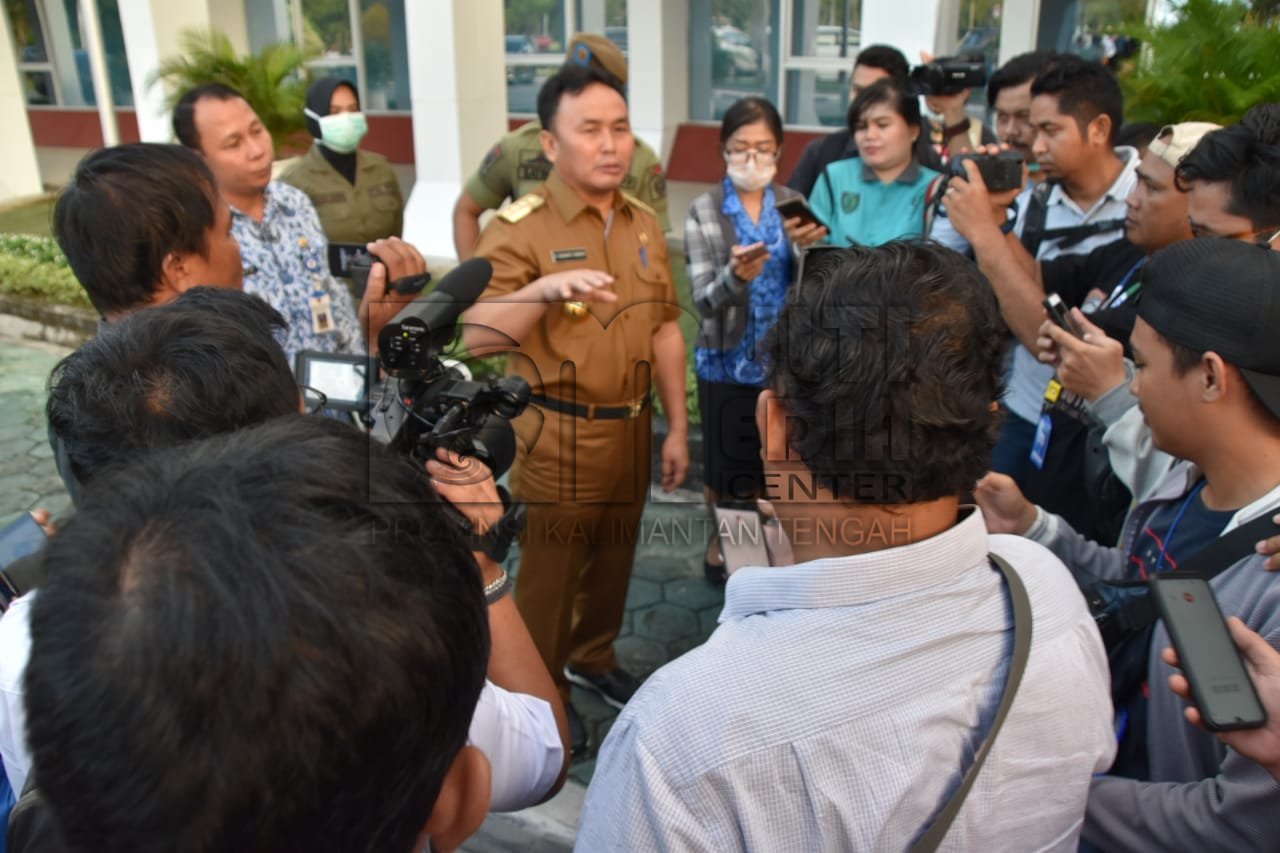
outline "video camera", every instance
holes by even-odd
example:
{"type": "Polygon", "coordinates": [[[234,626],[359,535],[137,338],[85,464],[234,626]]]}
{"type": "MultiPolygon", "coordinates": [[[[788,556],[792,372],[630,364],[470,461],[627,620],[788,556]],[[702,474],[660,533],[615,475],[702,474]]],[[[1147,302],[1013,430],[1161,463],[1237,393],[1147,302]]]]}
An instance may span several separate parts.
{"type": "Polygon", "coordinates": [[[382,330],[378,337],[379,363],[371,366],[369,358],[305,351],[299,354],[295,373],[300,384],[313,386],[326,396],[324,406],[358,412],[374,437],[415,459],[431,459],[439,446],[480,460],[499,478],[513,463],[517,446],[510,421],[526,409],[531,391],[524,379],[512,376],[474,381],[465,365],[441,358],[442,351],[455,339],[457,317],[481,295],[493,272],[488,260],[476,258],[463,263],[443,277],[433,293],[408,304],[382,330]],[[378,365],[387,375],[385,384],[377,382],[378,365]]]}
{"type": "Polygon", "coordinates": [[[1020,188],[1023,184],[1023,155],[1019,152],[1008,150],[993,155],[987,154],[961,153],[952,157],[948,166],[949,177],[969,178],[963,162],[971,160],[976,164],[987,188],[990,192],[997,193],[1020,188]]]}
{"type": "Polygon", "coordinates": [[[981,87],[986,83],[985,63],[983,59],[960,56],[938,58],[929,63],[913,68],[909,75],[916,95],[946,95],[957,94],[965,89],[981,87]]]}

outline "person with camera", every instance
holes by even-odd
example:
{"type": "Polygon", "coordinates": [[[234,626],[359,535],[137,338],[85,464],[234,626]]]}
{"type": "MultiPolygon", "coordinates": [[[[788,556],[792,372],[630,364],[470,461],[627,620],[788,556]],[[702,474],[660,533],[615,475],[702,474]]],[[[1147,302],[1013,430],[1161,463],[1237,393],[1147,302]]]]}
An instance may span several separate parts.
{"type": "Polygon", "coordinates": [[[983,61],[957,57],[945,57],[935,58],[927,52],[922,52],[923,65],[912,69],[911,80],[917,92],[923,96],[927,113],[927,137],[930,145],[944,166],[956,155],[966,151],[973,151],[997,141],[995,134],[981,121],[968,115],[966,108],[972,95],[973,85],[981,85],[985,76],[983,61]]]}
{"type": "Polygon", "coordinates": [[[976,164],[964,163],[969,178],[952,178],[941,200],[951,224],[971,244],[977,261],[995,289],[1005,321],[1016,339],[1008,376],[1008,390],[1002,402],[1006,415],[992,466],[1023,484],[1032,465],[1042,405],[1053,370],[1034,356],[1039,329],[1046,316],[1042,304],[1046,296],[1036,263],[1071,254],[1083,254],[1122,237],[1128,196],[1136,181],[1137,151],[1112,146],[1122,118],[1123,97],[1117,80],[1101,65],[1063,57],[1036,78],[1031,87],[1031,120],[1037,131],[1032,150],[1046,181],[1023,199],[1027,202],[1014,209],[1009,206],[1017,190],[998,195],[989,194],[976,164]]]}
{"type": "MultiPolygon", "coordinates": [[[[493,278],[478,302],[464,314],[463,340],[472,354],[511,349],[507,370],[529,382],[533,404],[514,424],[524,447],[511,470],[511,492],[529,507],[515,598],[543,657],[568,705],[570,681],[600,694],[608,703],[621,708],[635,691],[639,681],[620,667],[612,644],[620,629],[651,468],[651,387],[657,388],[668,420],[668,433],[661,446],[662,489],[672,491],[683,481],[688,465],[685,352],[665,240],[653,211],[620,189],[634,148],[626,100],[614,79],[589,66],[567,65],[546,81],[538,97],[543,150],[554,166],[547,182],[498,214],[482,235],[475,254],[492,262],[493,278]]],[[[586,729],[570,706],[571,742],[576,753],[586,748],[586,729]]]]}
{"type": "Polygon", "coordinates": [[[281,311],[289,325],[281,341],[291,364],[300,350],[356,354],[375,351],[378,332],[425,284],[426,263],[415,247],[395,237],[375,241],[366,247],[380,261],[374,264],[357,310],[349,289],[335,280],[329,268],[328,241],[314,205],[303,191],[272,178],[274,147],[270,136],[248,100],[235,90],[217,83],[199,86],[181,95],[172,116],[175,138],[205,159],[232,211],[232,232],[239,245],[244,265],[244,287],[281,311]]]}
{"type": "Polygon", "coordinates": [[[922,132],[918,98],[900,81],[880,80],[860,92],[848,109],[848,124],[860,151],[858,157],[829,164],[817,181],[808,202],[829,233],[828,241],[835,246],[862,245],[875,246],[896,238],[920,236],[924,233],[927,192],[940,173],[919,164],[913,152],[922,132]]]}
{"type": "MultiPolygon", "coordinates": [[[[1246,242],[1227,240],[1183,240],[1153,254],[1145,268],[1131,341],[1136,367],[1132,387],[1158,448],[1183,460],[1128,514],[1119,548],[1111,548],[1086,540],[1062,519],[1026,501],[1008,475],[992,474],[980,481],[974,493],[992,532],[1020,534],[1050,547],[1072,571],[1084,590],[1103,582],[1138,580],[1177,569],[1224,534],[1256,518],[1273,515],[1280,502],[1280,360],[1273,329],[1280,323],[1280,254],[1246,242]]],[[[1162,688],[1172,670],[1160,657],[1169,640],[1163,624],[1158,622],[1132,673],[1113,670],[1113,685],[1133,679],[1133,688],[1117,698],[1123,762],[1092,783],[1083,837],[1094,848],[1111,851],[1167,850],[1183,851],[1258,849],[1280,835],[1280,814],[1274,807],[1275,783],[1265,769],[1185,722],[1181,700],[1162,688]]],[[[1238,616],[1273,645],[1280,644],[1280,576],[1260,571],[1263,558],[1246,545],[1209,581],[1224,614],[1238,616]]]]}
{"type": "Polygon", "coordinates": [[[26,675],[27,730],[39,792],[70,849],[268,851],[307,849],[403,851],[456,849],[485,820],[493,769],[482,751],[466,741],[483,686],[490,647],[484,592],[464,537],[433,501],[426,472],[347,424],[293,413],[255,426],[162,450],[94,478],[73,517],[48,544],[49,579],[31,608],[32,643],[26,675]]]}
{"type": "Polygon", "coordinates": [[[767,350],[774,370],[756,406],[767,494],[798,564],[739,569],[728,584],[719,626],[711,639],[651,675],[609,731],[587,794],[577,840],[577,850],[905,850],[935,825],[984,742],[992,747],[944,835],[942,849],[991,850],[1069,849],[1078,834],[1091,775],[1107,767],[1114,751],[1104,655],[1092,621],[1063,564],[1037,544],[987,533],[982,514],[958,499],[983,469],[994,433],[1004,339],[994,298],[973,263],[932,243],[897,241],[880,246],[831,251],[806,262],[805,277],[791,288],[767,350]],[[1029,629],[1035,638],[1019,680],[1014,636],[1029,629]],[[1028,611],[1009,603],[1018,578],[1029,597],[1028,611]],[[1001,725],[993,722],[1004,699],[1013,700],[1001,725]],[[1008,587],[991,555],[1007,563],[1008,587]]]}

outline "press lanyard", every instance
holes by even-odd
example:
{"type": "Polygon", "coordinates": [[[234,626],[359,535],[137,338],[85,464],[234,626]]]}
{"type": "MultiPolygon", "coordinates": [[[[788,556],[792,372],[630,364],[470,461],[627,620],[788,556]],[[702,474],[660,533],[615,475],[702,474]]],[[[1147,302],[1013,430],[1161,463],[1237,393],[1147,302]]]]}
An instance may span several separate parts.
{"type": "Polygon", "coordinates": [[[1141,281],[1130,283],[1138,271],[1145,265],[1147,258],[1144,256],[1135,263],[1116,286],[1104,302],[1099,306],[1098,310],[1118,308],[1141,288],[1141,281]]]}
{"type": "Polygon", "coordinates": [[[1184,501],[1169,528],[1161,547],[1157,563],[1152,573],[1159,573],[1165,560],[1168,545],[1172,542],[1175,532],[1179,524],[1192,501],[1195,500],[1206,484],[1207,480],[1201,480],[1193,489],[1184,501]]]}

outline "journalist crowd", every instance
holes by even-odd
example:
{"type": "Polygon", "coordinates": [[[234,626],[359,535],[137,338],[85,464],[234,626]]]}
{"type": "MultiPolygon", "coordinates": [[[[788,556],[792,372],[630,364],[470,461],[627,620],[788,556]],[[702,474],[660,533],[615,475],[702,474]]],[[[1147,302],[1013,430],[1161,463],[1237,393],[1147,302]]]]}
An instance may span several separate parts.
{"type": "Polygon", "coordinates": [[[659,156],[631,133],[626,58],[603,35],[577,34],[537,97],[538,118],[497,141],[455,202],[456,269],[441,275],[403,235],[404,199],[387,160],[360,147],[368,126],[353,82],[323,77],[306,94],[310,148],[277,178],[272,138],[244,95],[215,81],[181,94],[171,115],[175,144],[131,143],[95,150],[81,161],[54,204],[53,234],[101,320],[96,336],[60,361],[48,380],[47,435],[74,508],[58,520],[38,512],[40,548],[4,567],[0,630],[0,757],[11,794],[8,851],[445,851],[461,847],[491,812],[522,810],[557,795],[575,758],[596,760],[577,830],[578,851],[878,850],[1280,851],[1280,240],[1280,104],[1251,104],[1236,124],[1129,125],[1114,69],[1066,53],[1023,53],[982,78],[943,58],[914,67],[891,45],[866,46],[852,65],[847,127],[808,144],[790,175],[783,175],[784,120],[767,98],[744,97],[724,110],[715,153],[725,176],[682,211],[669,210],[659,156]],[[641,681],[616,654],[645,502],[685,484],[696,445],[709,531],[704,581],[724,588],[724,606],[711,637],[641,681]],[[569,687],[588,689],[621,712],[601,744],[590,743],[569,687]],[[697,335],[687,346],[668,242],[683,250],[697,335]],[[477,378],[445,356],[505,354],[505,378],[477,378]],[[725,513],[774,533],[753,550],[725,513]],[[1196,631],[1163,589],[1198,602],[1196,631]],[[966,110],[982,85],[993,127],[966,110]],[[1231,640],[1203,662],[1216,630],[1231,640]]]}

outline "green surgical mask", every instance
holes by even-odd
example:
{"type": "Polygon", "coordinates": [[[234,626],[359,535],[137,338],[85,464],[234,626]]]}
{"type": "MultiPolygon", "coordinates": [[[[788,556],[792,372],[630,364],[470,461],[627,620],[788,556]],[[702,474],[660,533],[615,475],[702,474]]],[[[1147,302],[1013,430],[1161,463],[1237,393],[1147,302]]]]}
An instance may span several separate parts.
{"type": "Polygon", "coordinates": [[[336,152],[346,154],[354,152],[367,132],[367,120],[362,112],[346,112],[322,116],[317,115],[307,108],[304,113],[319,123],[322,144],[336,152]]]}

